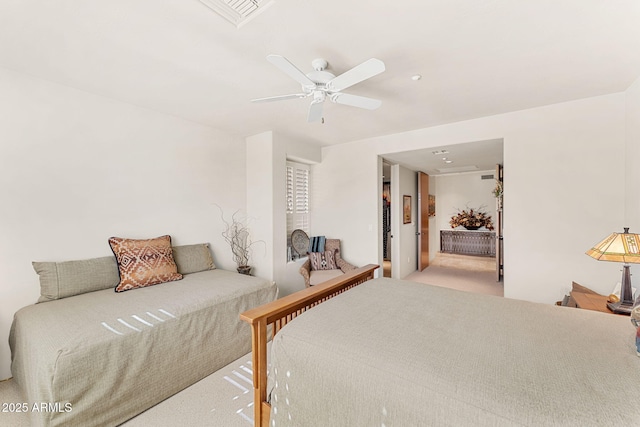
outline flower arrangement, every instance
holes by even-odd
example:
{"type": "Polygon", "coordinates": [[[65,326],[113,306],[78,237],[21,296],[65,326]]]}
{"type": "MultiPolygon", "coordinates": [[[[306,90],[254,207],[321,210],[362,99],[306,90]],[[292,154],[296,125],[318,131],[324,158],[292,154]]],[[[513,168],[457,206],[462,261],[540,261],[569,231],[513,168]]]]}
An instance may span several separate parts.
{"type": "Polygon", "coordinates": [[[468,229],[477,229],[483,226],[489,230],[493,230],[494,228],[491,217],[489,214],[480,207],[479,209],[468,208],[459,212],[455,215],[451,217],[450,222],[451,227],[454,228],[462,226],[468,229]]]}
{"type": "Polygon", "coordinates": [[[497,203],[497,209],[498,211],[502,211],[503,194],[504,192],[503,188],[503,184],[500,180],[496,179],[496,185],[492,193],[496,199],[497,203]]]}
{"type": "Polygon", "coordinates": [[[496,180],[496,185],[492,193],[496,198],[502,198],[503,194],[503,186],[502,182],[497,179],[496,180]]]}

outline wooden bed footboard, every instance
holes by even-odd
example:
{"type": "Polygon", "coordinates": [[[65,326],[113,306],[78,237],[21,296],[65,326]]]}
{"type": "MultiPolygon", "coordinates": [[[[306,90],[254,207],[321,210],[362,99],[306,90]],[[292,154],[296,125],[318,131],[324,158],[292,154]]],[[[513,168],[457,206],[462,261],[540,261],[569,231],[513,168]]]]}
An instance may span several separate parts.
{"type": "Polygon", "coordinates": [[[260,427],[267,427],[269,423],[270,411],[270,405],[267,401],[267,354],[268,326],[272,324],[272,331],[274,335],[284,326],[298,315],[323,302],[373,278],[374,272],[379,266],[374,264],[369,264],[323,283],[300,291],[242,313],[239,318],[251,324],[252,334],[252,354],[254,398],[254,425],[260,427]]]}

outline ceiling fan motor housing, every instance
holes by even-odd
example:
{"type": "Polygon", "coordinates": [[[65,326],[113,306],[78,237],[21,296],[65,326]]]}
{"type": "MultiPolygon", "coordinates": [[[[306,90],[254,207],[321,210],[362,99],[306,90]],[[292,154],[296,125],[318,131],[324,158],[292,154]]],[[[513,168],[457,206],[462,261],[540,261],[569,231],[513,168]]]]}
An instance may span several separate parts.
{"type": "MultiPolygon", "coordinates": [[[[312,60],[312,66],[314,70],[305,75],[316,84],[316,87],[306,89],[317,90],[326,90],[325,85],[331,80],[335,78],[335,75],[327,71],[325,71],[329,63],[324,59],[319,58],[312,60]]],[[[302,88],[305,88],[304,84],[302,88]]]]}
{"type": "Polygon", "coordinates": [[[308,78],[317,84],[321,84],[323,85],[327,83],[335,77],[336,76],[331,73],[326,71],[313,71],[307,74],[308,78]]]}
{"type": "Polygon", "coordinates": [[[314,70],[319,71],[323,71],[328,67],[328,63],[325,59],[321,58],[317,58],[312,61],[312,66],[314,70]]]}

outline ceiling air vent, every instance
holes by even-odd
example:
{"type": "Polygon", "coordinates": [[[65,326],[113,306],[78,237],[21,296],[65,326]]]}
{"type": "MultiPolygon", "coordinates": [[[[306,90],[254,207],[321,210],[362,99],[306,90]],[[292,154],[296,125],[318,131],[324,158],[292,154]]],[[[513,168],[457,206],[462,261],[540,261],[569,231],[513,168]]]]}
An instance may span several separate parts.
{"type": "Polygon", "coordinates": [[[468,165],[470,166],[466,166],[450,167],[437,169],[435,170],[439,173],[457,173],[474,171],[478,169],[478,167],[474,165],[468,165]]]}
{"type": "Polygon", "coordinates": [[[213,10],[239,28],[251,19],[258,15],[273,3],[273,0],[201,0],[199,1],[213,10]]]}
{"type": "Polygon", "coordinates": [[[481,175],[481,179],[484,180],[494,179],[494,175],[481,175]]]}

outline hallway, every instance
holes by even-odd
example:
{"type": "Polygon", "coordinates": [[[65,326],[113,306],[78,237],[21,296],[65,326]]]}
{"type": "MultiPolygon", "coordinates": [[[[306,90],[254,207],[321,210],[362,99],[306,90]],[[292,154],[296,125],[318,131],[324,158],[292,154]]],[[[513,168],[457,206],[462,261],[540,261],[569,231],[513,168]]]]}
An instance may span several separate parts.
{"type": "MultiPolygon", "coordinates": [[[[406,280],[450,288],[468,292],[500,296],[504,296],[504,289],[503,282],[496,282],[495,258],[439,253],[430,265],[421,272],[416,271],[403,278],[406,280]]],[[[391,277],[391,264],[388,260],[383,263],[384,277],[391,277]]]]}
{"type": "Polygon", "coordinates": [[[495,271],[486,271],[465,269],[433,265],[428,267],[422,272],[415,272],[405,277],[405,280],[439,286],[474,293],[500,296],[504,296],[504,291],[503,282],[496,282],[495,271]]]}

